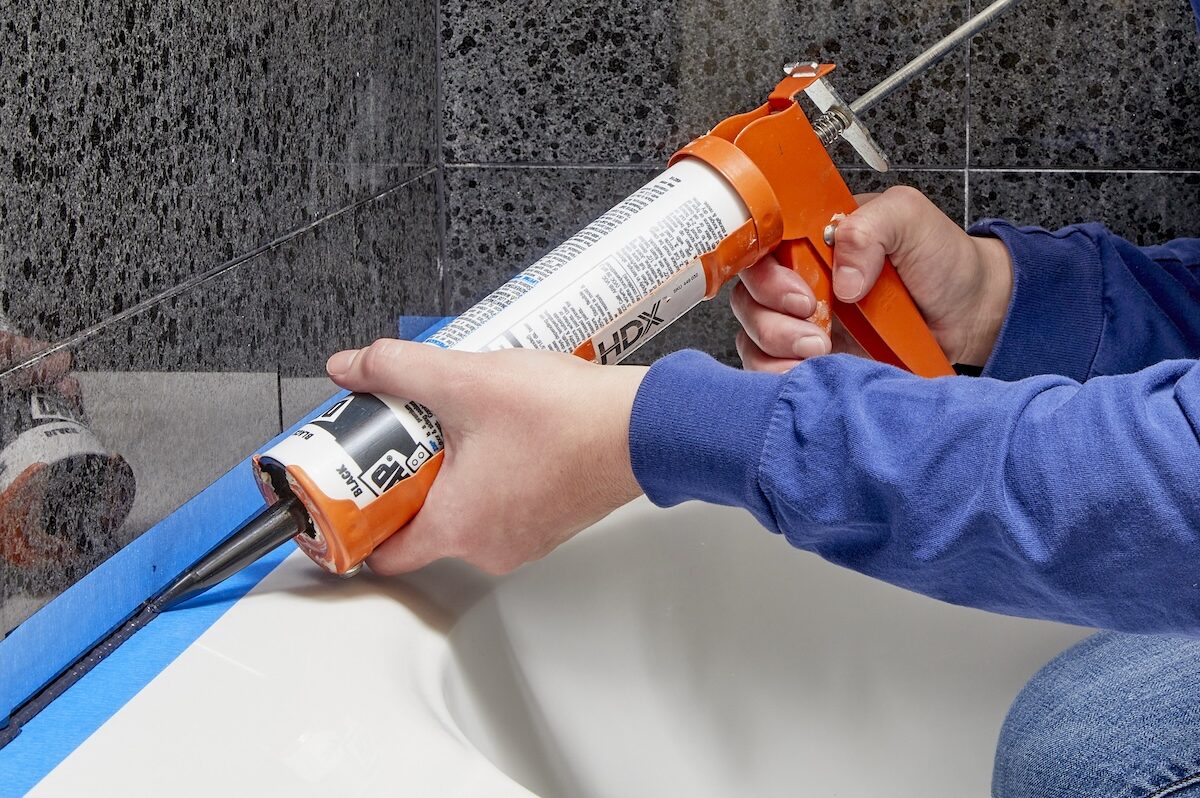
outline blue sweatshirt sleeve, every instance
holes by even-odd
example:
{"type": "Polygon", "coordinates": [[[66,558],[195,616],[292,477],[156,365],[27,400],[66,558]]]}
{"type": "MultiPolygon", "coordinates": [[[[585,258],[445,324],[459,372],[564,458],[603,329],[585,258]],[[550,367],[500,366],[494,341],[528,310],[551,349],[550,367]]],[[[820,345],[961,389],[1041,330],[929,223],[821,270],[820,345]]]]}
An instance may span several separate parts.
{"type": "Polygon", "coordinates": [[[1140,248],[1116,236],[1098,224],[1072,225],[1056,232],[1031,227],[1019,229],[1005,221],[987,220],[970,227],[970,234],[997,236],[1008,248],[1013,260],[1013,294],[1006,320],[983,375],[1009,380],[1042,374],[1057,374],[1082,382],[1094,376],[1130,373],[1168,359],[1195,358],[1200,347],[1200,239],[1181,239],[1162,246],[1140,248]]]}
{"type": "Polygon", "coordinates": [[[1141,250],[1092,225],[1050,233],[995,224],[986,231],[1003,238],[1015,257],[1016,283],[1008,320],[987,371],[995,377],[922,379],[880,364],[842,355],[807,360],[783,376],[731,370],[696,352],[677,353],[655,363],[642,383],[630,418],[630,449],[635,475],[651,500],[663,506],[694,499],[744,507],[795,546],[872,576],[950,602],[1018,615],[1131,631],[1200,633],[1200,362],[1200,298],[1195,294],[1200,241],[1141,250]]]}

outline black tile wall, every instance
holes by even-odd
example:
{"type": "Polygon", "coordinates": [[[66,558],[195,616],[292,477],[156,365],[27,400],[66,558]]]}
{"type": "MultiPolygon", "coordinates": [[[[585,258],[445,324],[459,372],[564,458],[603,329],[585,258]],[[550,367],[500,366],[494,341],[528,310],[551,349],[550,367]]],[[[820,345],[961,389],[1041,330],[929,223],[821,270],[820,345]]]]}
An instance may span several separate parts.
{"type": "Polygon", "coordinates": [[[316,228],[316,241],[296,241],[272,254],[269,266],[279,281],[271,289],[273,306],[267,315],[268,334],[275,339],[279,371],[283,377],[323,376],[326,357],[339,349],[364,346],[378,337],[396,337],[396,318],[401,315],[440,316],[443,306],[439,260],[437,176],[429,169],[387,194],[316,228]]]}
{"type": "Polygon", "coordinates": [[[1195,17],[1184,0],[1143,0],[1139,2],[1103,2],[1025,3],[973,44],[971,52],[971,164],[982,167],[1006,167],[1140,169],[1200,169],[1200,128],[1193,119],[1200,104],[1200,55],[1195,17]]]}
{"type": "MultiPolygon", "coordinates": [[[[111,483],[47,510],[36,495],[21,495],[22,518],[0,517],[0,636],[280,430],[284,378],[321,374],[329,352],[394,332],[397,314],[440,314],[436,3],[401,0],[194,2],[92,4],[37,0],[8,6],[0,19],[0,319],[11,333],[62,344],[72,363],[63,388],[82,403],[96,436],[132,465],[137,494],[124,522],[110,529],[95,521],[96,509],[119,495],[111,483]],[[33,564],[13,562],[7,540],[48,523],[69,545],[33,564]]],[[[0,447],[13,439],[33,367],[9,371],[26,353],[8,357],[12,338],[1,339],[0,447]]]]}
{"type": "MultiPolygon", "coordinates": [[[[713,0],[623,0],[611,3],[579,3],[557,0],[479,2],[448,0],[442,3],[443,114],[445,157],[452,163],[499,162],[610,163],[663,162],[676,149],[728,115],[758,106],[781,77],[783,63],[805,57],[838,62],[837,84],[847,97],[855,97],[963,21],[968,6],[964,0],[937,0],[897,4],[880,0],[850,3],[840,0],[778,2],[713,0]]],[[[963,160],[966,53],[950,57],[920,84],[910,87],[870,117],[873,131],[898,164],[960,167],[963,160]]]]}
{"type": "Polygon", "coordinates": [[[1114,232],[1141,245],[1148,245],[1182,237],[1200,238],[1200,172],[1189,174],[1152,173],[1050,173],[997,172],[972,174],[971,210],[973,216],[1006,218],[1020,224],[1038,225],[1050,229],[1085,221],[1101,222],[1114,232]]]}
{"type": "Polygon", "coordinates": [[[17,3],[0,28],[0,211],[0,250],[5,253],[4,305],[10,318],[33,336],[58,338],[97,322],[184,279],[379,188],[395,183],[435,160],[433,0],[415,4],[393,0],[363,0],[335,4],[306,0],[281,5],[258,1],[246,3],[120,4],[115,10],[84,3],[17,3]]]}

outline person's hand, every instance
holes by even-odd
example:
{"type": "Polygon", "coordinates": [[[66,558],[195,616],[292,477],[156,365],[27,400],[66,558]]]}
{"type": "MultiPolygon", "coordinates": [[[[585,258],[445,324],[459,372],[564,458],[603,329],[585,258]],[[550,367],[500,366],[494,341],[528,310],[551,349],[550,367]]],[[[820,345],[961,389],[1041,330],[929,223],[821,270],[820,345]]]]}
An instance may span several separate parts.
{"type": "Polygon", "coordinates": [[[373,570],[387,575],[411,571],[442,557],[457,557],[492,573],[506,573],[523,563],[544,556],[565,540],[640,494],[629,460],[628,429],[633,401],[646,368],[629,366],[597,366],[566,354],[517,350],[480,354],[439,350],[429,345],[382,339],[363,349],[340,352],[331,357],[326,367],[333,382],[349,390],[383,394],[417,401],[435,412],[445,436],[445,459],[422,508],[412,520],[376,550],[367,562],[373,570]]]}
{"type": "MultiPolygon", "coordinates": [[[[833,284],[834,294],[843,302],[857,302],[869,292],[881,272],[885,255],[890,258],[950,362],[982,366],[990,355],[1007,311],[1012,286],[1012,264],[1006,247],[999,239],[969,236],[920,192],[910,187],[895,187],[881,194],[857,195],[860,207],[838,224],[835,234],[833,284]]],[[[813,293],[803,280],[770,256],[743,272],[731,296],[731,307],[742,327],[736,344],[744,366],[750,370],[786,371],[801,360],[826,353],[835,348],[817,325],[807,320],[814,310],[813,293]]]]}

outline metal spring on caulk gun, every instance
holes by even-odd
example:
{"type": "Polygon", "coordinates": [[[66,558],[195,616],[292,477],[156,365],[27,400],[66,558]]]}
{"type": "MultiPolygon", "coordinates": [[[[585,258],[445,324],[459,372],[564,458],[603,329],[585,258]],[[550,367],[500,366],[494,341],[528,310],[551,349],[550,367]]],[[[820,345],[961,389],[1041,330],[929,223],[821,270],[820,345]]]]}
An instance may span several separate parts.
{"type": "Polygon", "coordinates": [[[841,133],[849,127],[849,121],[839,109],[834,108],[812,121],[812,129],[824,146],[829,147],[838,137],[841,133]]]}

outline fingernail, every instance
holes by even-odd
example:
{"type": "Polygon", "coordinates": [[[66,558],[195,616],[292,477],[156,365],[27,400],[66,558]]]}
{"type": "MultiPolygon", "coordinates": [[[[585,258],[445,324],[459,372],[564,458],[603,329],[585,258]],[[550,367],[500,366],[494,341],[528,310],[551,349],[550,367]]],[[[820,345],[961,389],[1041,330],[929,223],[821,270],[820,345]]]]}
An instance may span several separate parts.
{"type": "Polygon", "coordinates": [[[829,344],[823,337],[815,335],[808,335],[800,338],[794,342],[793,347],[794,356],[801,359],[816,357],[829,353],[829,344]]]}
{"type": "Polygon", "coordinates": [[[848,267],[840,267],[835,274],[835,283],[837,296],[845,302],[857,298],[865,283],[865,279],[862,273],[856,269],[848,267]]]}
{"type": "Polygon", "coordinates": [[[812,299],[804,294],[788,294],[783,297],[782,304],[785,311],[790,314],[799,318],[807,318],[812,315],[814,309],[812,299]]]}
{"type": "Polygon", "coordinates": [[[326,366],[327,373],[331,375],[339,375],[348,371],[351,367],[358,353],[358,350],[345,350],[336,353],[328,359],[326,366]]]}

